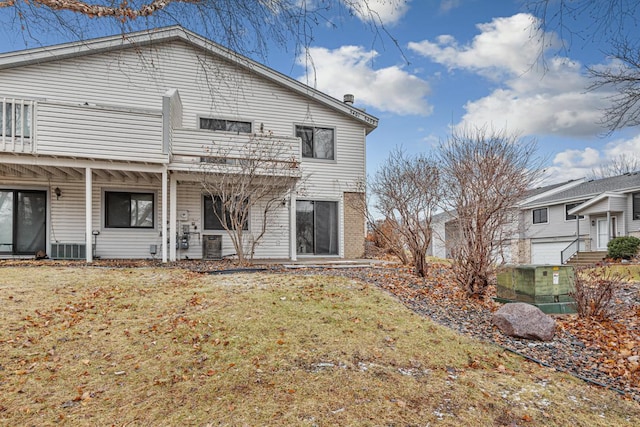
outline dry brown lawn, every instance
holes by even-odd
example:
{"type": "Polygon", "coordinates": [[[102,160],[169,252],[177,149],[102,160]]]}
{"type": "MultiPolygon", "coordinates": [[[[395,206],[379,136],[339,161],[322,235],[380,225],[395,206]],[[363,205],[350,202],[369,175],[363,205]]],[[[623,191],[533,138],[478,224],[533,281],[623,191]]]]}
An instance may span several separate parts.
{"type": "Polygon", "coordinates": [[[639,426],[640,408],[637,402],[626,401],[610,391],[594,388],[573,378],[545,369],[488,345],[467,339],[415,314],[378,288],[342,278],[256,274],[214,276],[161,268],[120,269],[53,267],[0,267],[0,425],[80,425],[178,425],[425,426],[500,426],[639,426]]]}

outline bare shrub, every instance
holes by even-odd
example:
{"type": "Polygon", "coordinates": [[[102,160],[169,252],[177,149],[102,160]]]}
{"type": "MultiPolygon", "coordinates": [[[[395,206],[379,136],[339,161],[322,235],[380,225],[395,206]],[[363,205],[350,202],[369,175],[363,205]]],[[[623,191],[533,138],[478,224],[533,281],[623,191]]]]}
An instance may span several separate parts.
{"type": "Polygon", "coordinates": [[[616,293],[621,287],[624,281],[622,275],[618,272],[606,267],[600,267],[596,268],[578,268],[575,273],[573,287],[573,291],[569,293],[574,299],[577,312],[579,317],[586,318],[607,319],[613,317],[615,308],[614,299],[616,293]]]}
{"type": "Polygon", "coordinates": [[[443,193],[446,197],[442,207],[453,215],[451,227],[455,232],[451,239],[451,251],[456,282],[471,296],[482,297],[494,280],[497,257],[504,242],[517,231],[517,217],[514,207],[539,178],[541,161],[534,157],[536,149],[535,141],[524,141],[515,135],[482,127],[455,131],[439,149],[438,158],[442,173],[443,193]]]}
{"type": "Polygon", "coordinates": [[[368,236],[368,238],[375,247],[383,254],[388,254],[396,257],[405,265],[410,263],[410,260],[406,252],[401,234],[396,231],[399,225],[389,218],[385,218],[387,219],[375,220],[370,224],[371,231],[368,236]]]}
{"type": "Polygon", "coordinates": [[[432,237],[431,221],[441,195],[440,176],[439,168],[433,160],[423,154],[408,156],[398,147],[389,156],[376,173],[371,183],[371,190],[375,198],[374,208],[381,213],[392,228],[391,238],[401,239],[403,245],[411,254],[415,272],[419,276],[424,277],[427,273],[426,254],[430,246],[432,237]]]}
{"type": "Polygon", "coordinates": [[[252,135],[245,143],[227,144],[212,144],[204,149],[200,170],[200,182],[205,193],[211,200],[212,212],[222,228],[226,231],[233,244],[239,264],[246,264],[248,260],[252,260],[257,246],[265,235],[272,222],[272,217],[282,206],[283,200],[299,187],[302,181],[297,159],[290,157],[291,147],[271,133],[252,135]],[[252,211],[259,217],[258,224],[249,234],[249,223],[252,211]]]}

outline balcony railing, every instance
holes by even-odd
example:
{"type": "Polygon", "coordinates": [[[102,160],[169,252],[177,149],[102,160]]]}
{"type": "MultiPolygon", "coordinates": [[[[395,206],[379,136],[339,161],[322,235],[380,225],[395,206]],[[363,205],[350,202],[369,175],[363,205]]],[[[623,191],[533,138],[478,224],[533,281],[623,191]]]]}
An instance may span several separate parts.
{"type": "Polygon", "coordinates": [[[247,169],[258,168],[269,175],[286,173],[287,176],[292,176],[292,170],[299,170],[299,164],[298,160],[300,139],[291,137],[278,137],[270,135],[242,134],[191,129],[174,129],[172,147],[173,151],[172,166],[187,171],[206,171],[210,173],[246,173],[247,169]]]}
{"type": "Polygon", "coordinates": [[[35,102],[27,100],[4,97],[0,99],[0,152],[30,152],[34,151],[34,140],[33,136],[34,122],[34,112],[35,102]]]}

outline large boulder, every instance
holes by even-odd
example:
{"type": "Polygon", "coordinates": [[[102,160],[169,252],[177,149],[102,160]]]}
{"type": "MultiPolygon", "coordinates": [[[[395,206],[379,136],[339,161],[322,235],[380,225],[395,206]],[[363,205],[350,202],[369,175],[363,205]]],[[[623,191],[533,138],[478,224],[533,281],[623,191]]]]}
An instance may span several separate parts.
{"type": "Polygon", "coordinates": [[[492,317],[492,321],[500,330],[503,333],[510,336],[534,340],[548,341],[552,340],[555,332],[555,320],[542,312],[539,308],[527,303],[507,303],[494,313],[492,317]]]}

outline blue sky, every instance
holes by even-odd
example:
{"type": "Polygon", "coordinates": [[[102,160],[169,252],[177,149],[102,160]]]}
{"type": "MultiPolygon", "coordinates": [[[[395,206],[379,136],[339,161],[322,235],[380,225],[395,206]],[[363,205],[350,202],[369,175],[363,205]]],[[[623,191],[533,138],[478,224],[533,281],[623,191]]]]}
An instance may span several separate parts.
{"type": "MultiPolygon", "coordinates": [[[[586,66],[597,67],[609,64],[601,45],[574,40],[563,42],[558,34],[547,33],[542,37],[534,32],[535,18],[527,13],[520,0],[369,0],[398,46],[385,34],[374,34],[364,16],[328,12],[327,17],[335,26],[322,24],[315,29],[310,51],[314,66],[310,68],[302,58],[295,58],[295,49],[284,50],[276,46],[270,49],[268,58],[255,58],[283,73],[307,83],[339,99],[346,93],[354,94],[357,106],[380,118],[379,128],[368,136],[367,170],[371,176],[393,147],[400,145],[409,153],[429,152],[450,134],[452,128],[468,126],[488,126],[537,140],[539,155],[547,160],[546,183],[583,177],[606,160],[640,152],[640,128],[630,128],[607,136],[598,122],[612,92],[587,92],[586,66]],[[541,52],[546,67],[539,62],[541,52]]],[[[0,42],[0,52],[23,49],[25,37],[5,25],[0,42]]],[[[64,41],[56,34],[43,32],[39,42],[44,45],[64,41]]]]}
{"type": "Polygon", "coordinates": [[[372,47],[372,35],[352,21],[336,30],[318,31],[312,50],[315,66],[315,76],[308,77],[301,68],[289,74],[304,81],[315,82],[317,88],[339,98],[345,93],[354,93],[357,104],[380,118],[380,126],[368,137],[368,173],[372,174],[394,146],[402,145],[407,152],[428,152],[449,135],[453,126],[489,126],[519,134],[524,138],[537,140],[539,153],[546,161],[546,183],[557,182],[586,176],[601,163],[621,155],[633,155],[640,152],[640,129],[632,128],[606,136],[606,130],[600,124],[601,115],[612,93],[587,91],[586,67],[606,66],[608,60],[603,53],[604,46],[575,39],[562,41],[558,34],[548,33],[541,37],[532,30],[535,18],[527,13],[519,0],[488,1],[478,0],[416,0],[404,2],[404,8],[392,10],[385,1],[381,0],[380,16],[385,19],[388,30],[397,39],[401,51],[387,39],[378,40],[372,47]],[[541,51],[544,55],[545,67],[538,61],[541,51]]]}

